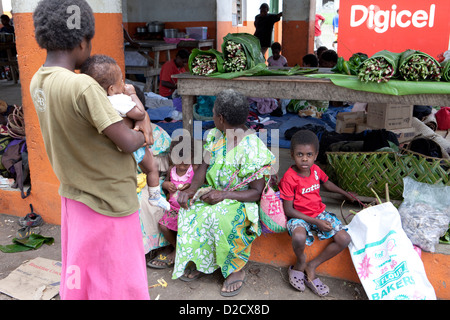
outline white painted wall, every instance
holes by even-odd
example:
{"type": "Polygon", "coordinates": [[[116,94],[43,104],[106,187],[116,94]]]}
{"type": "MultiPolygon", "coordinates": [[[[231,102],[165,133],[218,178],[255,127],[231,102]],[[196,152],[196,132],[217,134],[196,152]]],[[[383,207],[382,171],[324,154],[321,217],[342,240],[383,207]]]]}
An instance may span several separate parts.
{"type": "MultiPolygon", "coordinates": [[[[216,0],[192,0],[188,1],[182,0],[130,0],[126,0],[127,22],[148,22],[152,21],[169,22],[198,21],[216,21],[216,0]]],[[[224,2],[228,2],[228,0],[221,0],[224,2]]]]}

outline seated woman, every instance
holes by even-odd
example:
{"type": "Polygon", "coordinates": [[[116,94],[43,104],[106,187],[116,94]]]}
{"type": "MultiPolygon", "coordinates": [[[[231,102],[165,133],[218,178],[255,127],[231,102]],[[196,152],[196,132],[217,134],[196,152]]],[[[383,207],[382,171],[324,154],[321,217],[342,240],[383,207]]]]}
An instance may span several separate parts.
{"type": "Polygon", "coordinates": [[[188,281],[195,279],[202,273],[210,274],[219,268],[225,280],[220,293],[224,296],[233,296],[239,293],[244,282],[245,274],[243,268],[249,259],[252,241],[260,234],[258,202],[265,185],[264,175],[270,175],[270,167],[275,161],[275,157],[253,131],[248,129],[245,125],[249,110],[247,98],[241,94],[228,88],[217,95],[213,110],[213,117],[216,128],[212,129],[208,135],[204,150],[205,158],[195,173],[190,188],[178,194],[178,201],[181,207],[178,219],[178,232],[175,263],[173,277],[188,281]],[[191,199],[205,182],[212,190],[202,196],[196,202],[191,199]],[[234,191],[228,191],[239,184],[242,185],[234,191]]]}

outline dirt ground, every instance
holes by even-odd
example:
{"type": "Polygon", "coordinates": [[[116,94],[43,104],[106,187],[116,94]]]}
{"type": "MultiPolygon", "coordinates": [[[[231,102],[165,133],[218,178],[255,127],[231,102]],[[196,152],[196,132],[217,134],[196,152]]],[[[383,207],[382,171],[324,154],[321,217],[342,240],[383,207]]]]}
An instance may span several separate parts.
{"type": "MultiPolygon", "coordinates": [[[[330,287],[330,294],[323,298],[319,297],[307,288],[303,293],[297,291],[289,284],[287,268],[253,262],[249,262],[245,268],[246,274],[246,283],[238,296],[230,298],[220,296],[220,290],[224,279],[218,270],[210,275],[205,275],[193,282],[185,282],[172,278],[172,269],[157,269],[147,268],[148,280],[149,285],[156,284],[158,279],[164,279],[168,284],[166,288],[157,287],[149,289],[152,300],[195,300],[199,301],[210,300],[234,301],[239,300],[288,300],[292,301],[299,300],[367,300],[367,297],[361,285],[332,278],[321,277],[322,281],[330,287]]],[[[39,257],[60,261],[60,226],[56,225],[45,224],[41,227],[41,235],[56,239],[53,245],[44,245],[36,250],[14,253],[6,253],[0,252],[0,279],[7,277],[11,272],[26,261],[39,257]]],[[[0,213],[0,245],[11,244],[19,227],[17,217],[0,213]]],[[[0,292],[0,300],[14,300],[14,299],[0,292]]],[[[59,295],[54,298],[59,300],[59,295]]],[[[147,261],[152,257],[148,256],[147,261]]]]}

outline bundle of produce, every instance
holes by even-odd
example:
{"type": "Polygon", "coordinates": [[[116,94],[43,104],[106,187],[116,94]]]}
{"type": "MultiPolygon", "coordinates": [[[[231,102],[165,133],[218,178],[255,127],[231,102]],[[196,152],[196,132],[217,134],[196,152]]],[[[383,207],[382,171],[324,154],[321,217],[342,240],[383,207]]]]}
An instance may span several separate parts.
{"type": "Polygon", "coordinates": [[[233,41],[229,41],[226,43],[225,60],[225,68],[226,72],[242,71],[246,69],[247,59],[242,45],[233,41]]]}
{"type": "Polygon", "coordinates": [[[192,63],[192,73],[195,75],[207,75],[212,73],[217,72],[217,60],[214,56],[206,55],[197,55],[194,59],[192,63]]]}
{"type": "Polygon", "coordinates": [[[436,59],[425,53],[415,50],[408,49],[402,53],[399,62],[399,72],[401,77],[405,80],[412,80],[416,81],[423,80],[432,80],[439,81],[441,77],[441,73],[440,66],[436,59]]]}
{"type": "Polygon", "coordinates": [[[222,49],[225,62],[225,72],[233,72],[251,69],[260,63],[264,63],[265,60],[262,54],[259,39],[252,35],[247,33],[234,33],[232,34],[228,34],[223,38],[222,49]]]}
{"type": "Polygon", "coordinates": [[[376,53],[372,56],[361,63],[357,75],[360,80],[364,82],[378,82],[376,83],[384,82],[388,82],[391,78],[395,76],[397,72],[399,60],[401,54],[388,51],[389,50],[383,50],[376,53]]]}
{"type": "Polygon", "coordinates": [[[348,61],[346,61],[343,57],[339,57],[336,65],[331,70],[332,72],[350,75],[357,75],[358,73],[359,67],[361,63],[368,59],[368,55],[361,53],[356,53],[352,55],[348,61]]]}
{"type": "Polygon", "coordinates": [[[192,74],[197,75],[208,75],[224,71],[224,62],[222,53],[214,49],[206,50],[193,49],[188,62],[189,68],[192,74]]]}
{"type": "Polygon", "coordinates": [[[446,60],[441,63],[441,70],[442,78],[446,81],[450,81],[450,59],[446,60]]]}

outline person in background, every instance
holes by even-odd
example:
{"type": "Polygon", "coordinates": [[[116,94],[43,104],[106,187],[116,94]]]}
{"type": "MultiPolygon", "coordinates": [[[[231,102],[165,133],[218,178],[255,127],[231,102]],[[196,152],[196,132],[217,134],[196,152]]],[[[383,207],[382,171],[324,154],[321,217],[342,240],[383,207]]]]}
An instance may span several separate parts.
{"type": "Polygon", "coordinates": [[[321,28],[325,21],[325,17],[324,17],[321,15],[316,13],[315,16],[315,35],[314,40],[315,50],[320,47],[323,46],[322,40],[321,38],[322,32],[321,28]]]}
{"type": "Polygon", "coordinates": [[[286,67],[288,66],[287,59],[282,55],[281,54],[281,50],[282,48],[280,43],[276,42],[275,42],[271,45],[272,55],[267,60],[269,68],[271,66],[286,67]]]}
{"type": "Polygon", "coordinates": [[[319,46],[321,47],[317,48],[316,52],[315,50],[317,58],[320,59],[321,54],[325,51],[329,49],[325,46],[319,46]]]}
{"type": "Polygon", "coordinates": [[[271,45],[273,28],[274,24],[279,21],[282,15],[282,12],[275,14],[269,14],[269,7],[267,3],[263,3],[260,7],[260,14],[256,15],[255,18],[254,25],[256,29],[254,34],[260,41],[262,55],[264,56],[266,52],[271,45]]]}
{"type": "Polygon", "coordinates": [[[3,14],[3,15],[0,16],[0,21],[3,26],[0,28],[0,32],[6,33],[10,33],[14,34],[15,33],[15,29],[14,28],[10,23],[10,19],[8,15],[3,14]]]}
{"type": "Polygon", "coordinates": [[[302,61],[303,64],[301,65],[304,67],[318,67],[319,62],[317,56],[313,54],[305,54],[307,55],[303,56],[302,61]]]}
{"type": "Polygon", "coordinates": [[[319,67],[324,68],[333,68],[337,63],[338,57],[337,53],[333,50],[330,49],[325,51],[320,55],[319,60],[319,67]]]}
{"type": "Polygon", "coordinates": [[[338,33],[339,15],[339,10],[338,8],[337,13],[333,18],[332,24],[333,28],[333,32],[335,36],[335,40],[333,42],[333,46],[336,51],[337,47],[338,33]]]}
{"type": "Polygon", "coordinates": [[[345,230],[343,225],[333,213],[326,211],[326,206],[322,201],[320,194],[321,185],[328,190],[341,194],[350,201],[354,201],[354,196],[335,185],[328,177],[315,163],[319,150],[319,141],[315,133],[309,130],[301,130],[294,134],[291,140],[291,154],[294,164],[286,172],[280,181],[279,187],[285,213],[288,218],[287,226],[288,232],[292,239],[292,246],[297,259],[295,265],[289,267],[288,272],[291,285],[299,291],[305,291],[305,284],[315,293],[320,296],[325,296],[329,293],[329,289],[316,275],[316,268],[324,262],[335,256],[347,247],[351,240],[350,235],[345,230]],[[305,252],[305,245],[311,246],[314,241],[313,232],[317,234],[319,240],[334,239],[322,252],[307,263],[305,252]]]}
{"type": "Polygon", "coordinates": [[[122,118],[112,106],[103,88],[91,77],[76,72],[91,54],[92,42],[95,32],[95,20],[93,11],[85,0],[42,0],[37,4],[32,16],[35,30],[35,38],[39,46],[46,51],[45,61],[32,78],[29,88],[39,122],[47,155],[53,170],[60,184],[59,191],[61,198],[61,269],[60,296],[62,300],[128,300],[149,299],[148,283],[145,256],[139,217],[139,203],[137,195],[137,165],[132,153],[150,141],[151,125],[147,115],[142,121],[136,121],[134,129],[127,127],[122,118]],[[71,15],[73,5],[79,9],[80,28],[71,28],[66,24],[71,15]]]}
{"type": "Polygon", "coordinates": [[[172,78],[172,75],[180,74],[186,72],[185,64],[187,64],[189,57],[189,52],[185,49],[180,49],[177,53],[175,58],[169,61],[165,62],[161,69],[160,76],[159,94],[164,97],[171,99],[173,93],[177,87],[177,80],[172,78]]]}

